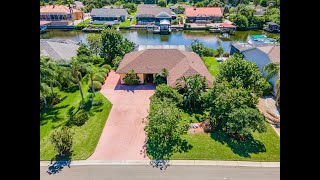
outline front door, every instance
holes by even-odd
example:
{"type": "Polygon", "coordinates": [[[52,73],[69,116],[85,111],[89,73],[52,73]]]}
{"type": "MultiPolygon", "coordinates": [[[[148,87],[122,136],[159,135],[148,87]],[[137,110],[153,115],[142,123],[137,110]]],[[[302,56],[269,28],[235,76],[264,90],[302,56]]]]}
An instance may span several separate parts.
{"type": "Polygon", "coordinates": [[[146,74],[146,83],[153,83],[153,74],[146,74]]]}

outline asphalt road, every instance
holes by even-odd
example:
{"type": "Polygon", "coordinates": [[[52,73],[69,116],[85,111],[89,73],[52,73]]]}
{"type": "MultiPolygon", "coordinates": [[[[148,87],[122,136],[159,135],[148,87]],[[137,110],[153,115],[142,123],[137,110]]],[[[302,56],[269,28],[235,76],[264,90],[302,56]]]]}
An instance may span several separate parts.
{"type": "Polygon", "coordinates": [[[154,168],[150,165],[146,166],[142,165],[83,165],[81,166],[71,166],[69,169],[68,166],[64,167],[60,172],[50,175],[47,173],[48,167],[44,166],[40,167],[40,179],[45,180],[105,180],[109,179],[116,180],[173,180],[179,179],[188,180],[260,180],[280,180],[280,168],[249,167],[240,167],[218,166],[195,166],[191,165],[185,166],[182,165],[170,166],[165,170],[161,170],[158,168],[154,168]]]}

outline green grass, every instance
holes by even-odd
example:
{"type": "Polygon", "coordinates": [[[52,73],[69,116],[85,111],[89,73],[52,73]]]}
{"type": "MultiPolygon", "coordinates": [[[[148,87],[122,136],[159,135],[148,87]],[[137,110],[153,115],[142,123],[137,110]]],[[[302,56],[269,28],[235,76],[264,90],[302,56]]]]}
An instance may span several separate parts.
{"type": "Polygon", "coordinates": [[[243,142],[236,141],[231,138],[222,132],[215,132],[211,134],[204,133],[190,134],[183,135],[183,138],[187,140],[192,146],[191,150],[187,152],[181,153],[176,153],[170,158],[177,160],[234,160],[257,161],[280,161],[280,139],[270,125],[266,123],[267,127],[267,133],[259,133],[257,132],[253,133],[253,138],[249,138],[247,141],[243,142]]]}
{"type": "Polygon", "coordinates": [[[132,19],[132,23],[134,26],[137,22],[137,21],[135,16],[133,20],[132,19]]]}
{"type": "Polygon", "coordinates": [[[212,76],[216,76],[218,74],[219,70],[219,65],[220,65],[218,61],[215,58],[211,57],[204,57],[202,58],[204,62],[212,76]]]}
{"type": "MultiPolygon", "coordinates": [[[[73,147],[72,149],[73,151],[71,159],[76,160],[86,159],[93,153],[95,149],[103,129],[112,106],[111,102],[106,99],[99,91],[96,95],[95,100],[103,100],[104,104],[99,107],[93,106],[90,111],[94,113],[84,125],[80,126],[72,126],[72,130],[74,131],[73,147]]],[[[40,160],[50,160],[55,157],[57,153],[54,148],[50,141],[49,137],[52,130],[65,126],[67,122],[67,112],[69,108],[73,106],[76,108],[78,108],[81,97],[78,89],[74,92],[60,92],[62,97],[66,97],[63,101],[56,105],[45,113],[43,113],[41,118],[40,125],[40,160]]],[[[82,85],[84,96],[88,95],[88,85],[82,85]]]]}
{"type": "Polygon", "coordinates": [[[130,20],[128,18],[125,22],[121,22],[120,25],[120,27],[126,27],[130,26],[130,20]]]}
{"type": "Polygon", "coordinates": [[[136,16],[137,12],[138,11],[134,12],[133,12],[128,15],[131,17],[132,17],[136,16]]]}

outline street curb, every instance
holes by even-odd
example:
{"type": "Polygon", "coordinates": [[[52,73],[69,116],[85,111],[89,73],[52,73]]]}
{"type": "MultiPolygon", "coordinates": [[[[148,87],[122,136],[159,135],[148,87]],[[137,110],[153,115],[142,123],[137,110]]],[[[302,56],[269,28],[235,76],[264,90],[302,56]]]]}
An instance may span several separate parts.
{"type": "MultiPolygon", "coordinates": [[[[280,162],[264,162],[242,161],[221,161],[199,160],[170,160],[169,162],[170,166],[189,165],[194,165],[215,166],[223,166],[242,167],[280,167],[280,162]]],[[[151,160],[78,160],[74,161],[71,161],[71,166],[75,166],[102,165],[149,165],[150,161],[151,160]]],[[[40,167],[43,166],[48,166],[50,165],[50,161],[40,161],[40,167]]]]}
{"type": "Polygon", "coordinates": [[[280,135],[276,129],[273,125],[274,124],[270,124],[271,126],[279,137],[280,139],[280,135]]]}

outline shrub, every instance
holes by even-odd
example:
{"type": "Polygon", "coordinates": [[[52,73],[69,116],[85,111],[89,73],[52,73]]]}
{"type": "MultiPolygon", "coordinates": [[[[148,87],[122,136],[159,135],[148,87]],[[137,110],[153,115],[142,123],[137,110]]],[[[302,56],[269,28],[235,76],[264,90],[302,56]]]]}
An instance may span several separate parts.
{"type": "Polygon", "coordinates": [[[115,65],[113,66],[117,68],[121,62],[122,60],[123,59],[119,56],[117,56],[112,60],[112,64],[115,65]]]}
{"type": "Polygon", "coordinates": [[[174,25],[178,25],[179,24],[179,20],[177,19],[176,19],[172,21],[173,26],[174,25]]]}
{"type": "Polygon", "coordinates": [[[97,81],[103,84],[104,84],[106,78],[98,74],[94,76],[93,79],[95,81],[97,81]]]}
{"type": "Polygon", "coordinates": [[[258,80],[257,83],[258,89],[260,89],[262,91],[261,94],[257,93],[258,95],[262,95],[265,96],[271,94],[272,90],[272,85],[264,78],[262,78],[258,80]]]}
{"type": "Polygon", "coordinates": [[[162,100],[165,98],[167,98],[171,99],[178,104],[181,104],[183,100],[181,95],[179,94],[177,90],[172,88],[169,86],[165,84],[161,84],[157,86],[155,92],[153,96],[154,96],[162,100]]]}
{"type": "Polygon", "coordinates": [[[103,104],[103,101],[101,100],[96,100],[98,101],[93,101],[92,104],[92,106],[98,106],[103,104]]]}
{"type": "Polygon", "coordinates": [[[132,70],[128,73],[127,73],[123,79],[123,82],[124,80],[125,84],[130,85],[136,85],[140,84],[140,82],[139,78],[135,72],[136,71],[132,70]]]}
{"type": "Polygon", "coordinates": [[[112,68],[109,64],[105,64],[101,67],[109,70],[113,69],[112,68]]]}
{"type": "Polygon", "coordinates": [[[83,111],[80,111],[76,114],[73,116],[72,120],[72,124],[79,126],[83,125],[89,118],[89,114],[85,111],[81,110],[83,111]]]}
{"type": "Polygon", "coordinates": [[[214,128],[214,127],[210,120],[209,119],[205,119],[200,125],[200,127],[202,127],[205,133],[209,133],[213,132],[214,128]]]}
{"type": "Polygon", "coordinates": [[[208,56],[212,57],[216,55],[216,51],[214,49],[208,48],[204,48],[203,55],[204,56],[208,56]]]}
{"type": "Polygon", "coordinates": [[[54,149],[57,151],[60,156],[64,156],[70,153],[71,153],[72,143],[73,145],[73,139],[71,131],[68,127],[64,127],[60,130],[54,130],[50,136],[50,140],[53,145],[54,145],[54,149]]]}
{"type": "MultiPolygon", "coordinates": [[[[102,83],[98,81],[93,81],[93,83],[95,90],[100,90],[102,85],[102,83]]],[[[91,91],[91,87],[92,85],[90,81],[89,85],[90,89],[89,87],[89,91],[91,91]]]]}
{"type": "Polygon", "coordinates": [[[46,97],[47,103],[47,104],[54,105],[55,105],[61,102],[61,95],[56,92],[54,92],[52,96],[52,94],[49,94],[51,95],[46,97]]]}
{"type": "Polygon", "coordinates": [[[228,52],[224,52],[223,55],[223,57],[229,57],[229,53],[228,52]]]}
{"type": "Polygon", "coordinates": [[[107,76],[107,73],[104,72],[100,72],[96,74],[103,77],[105,77],[107,76]]]}

